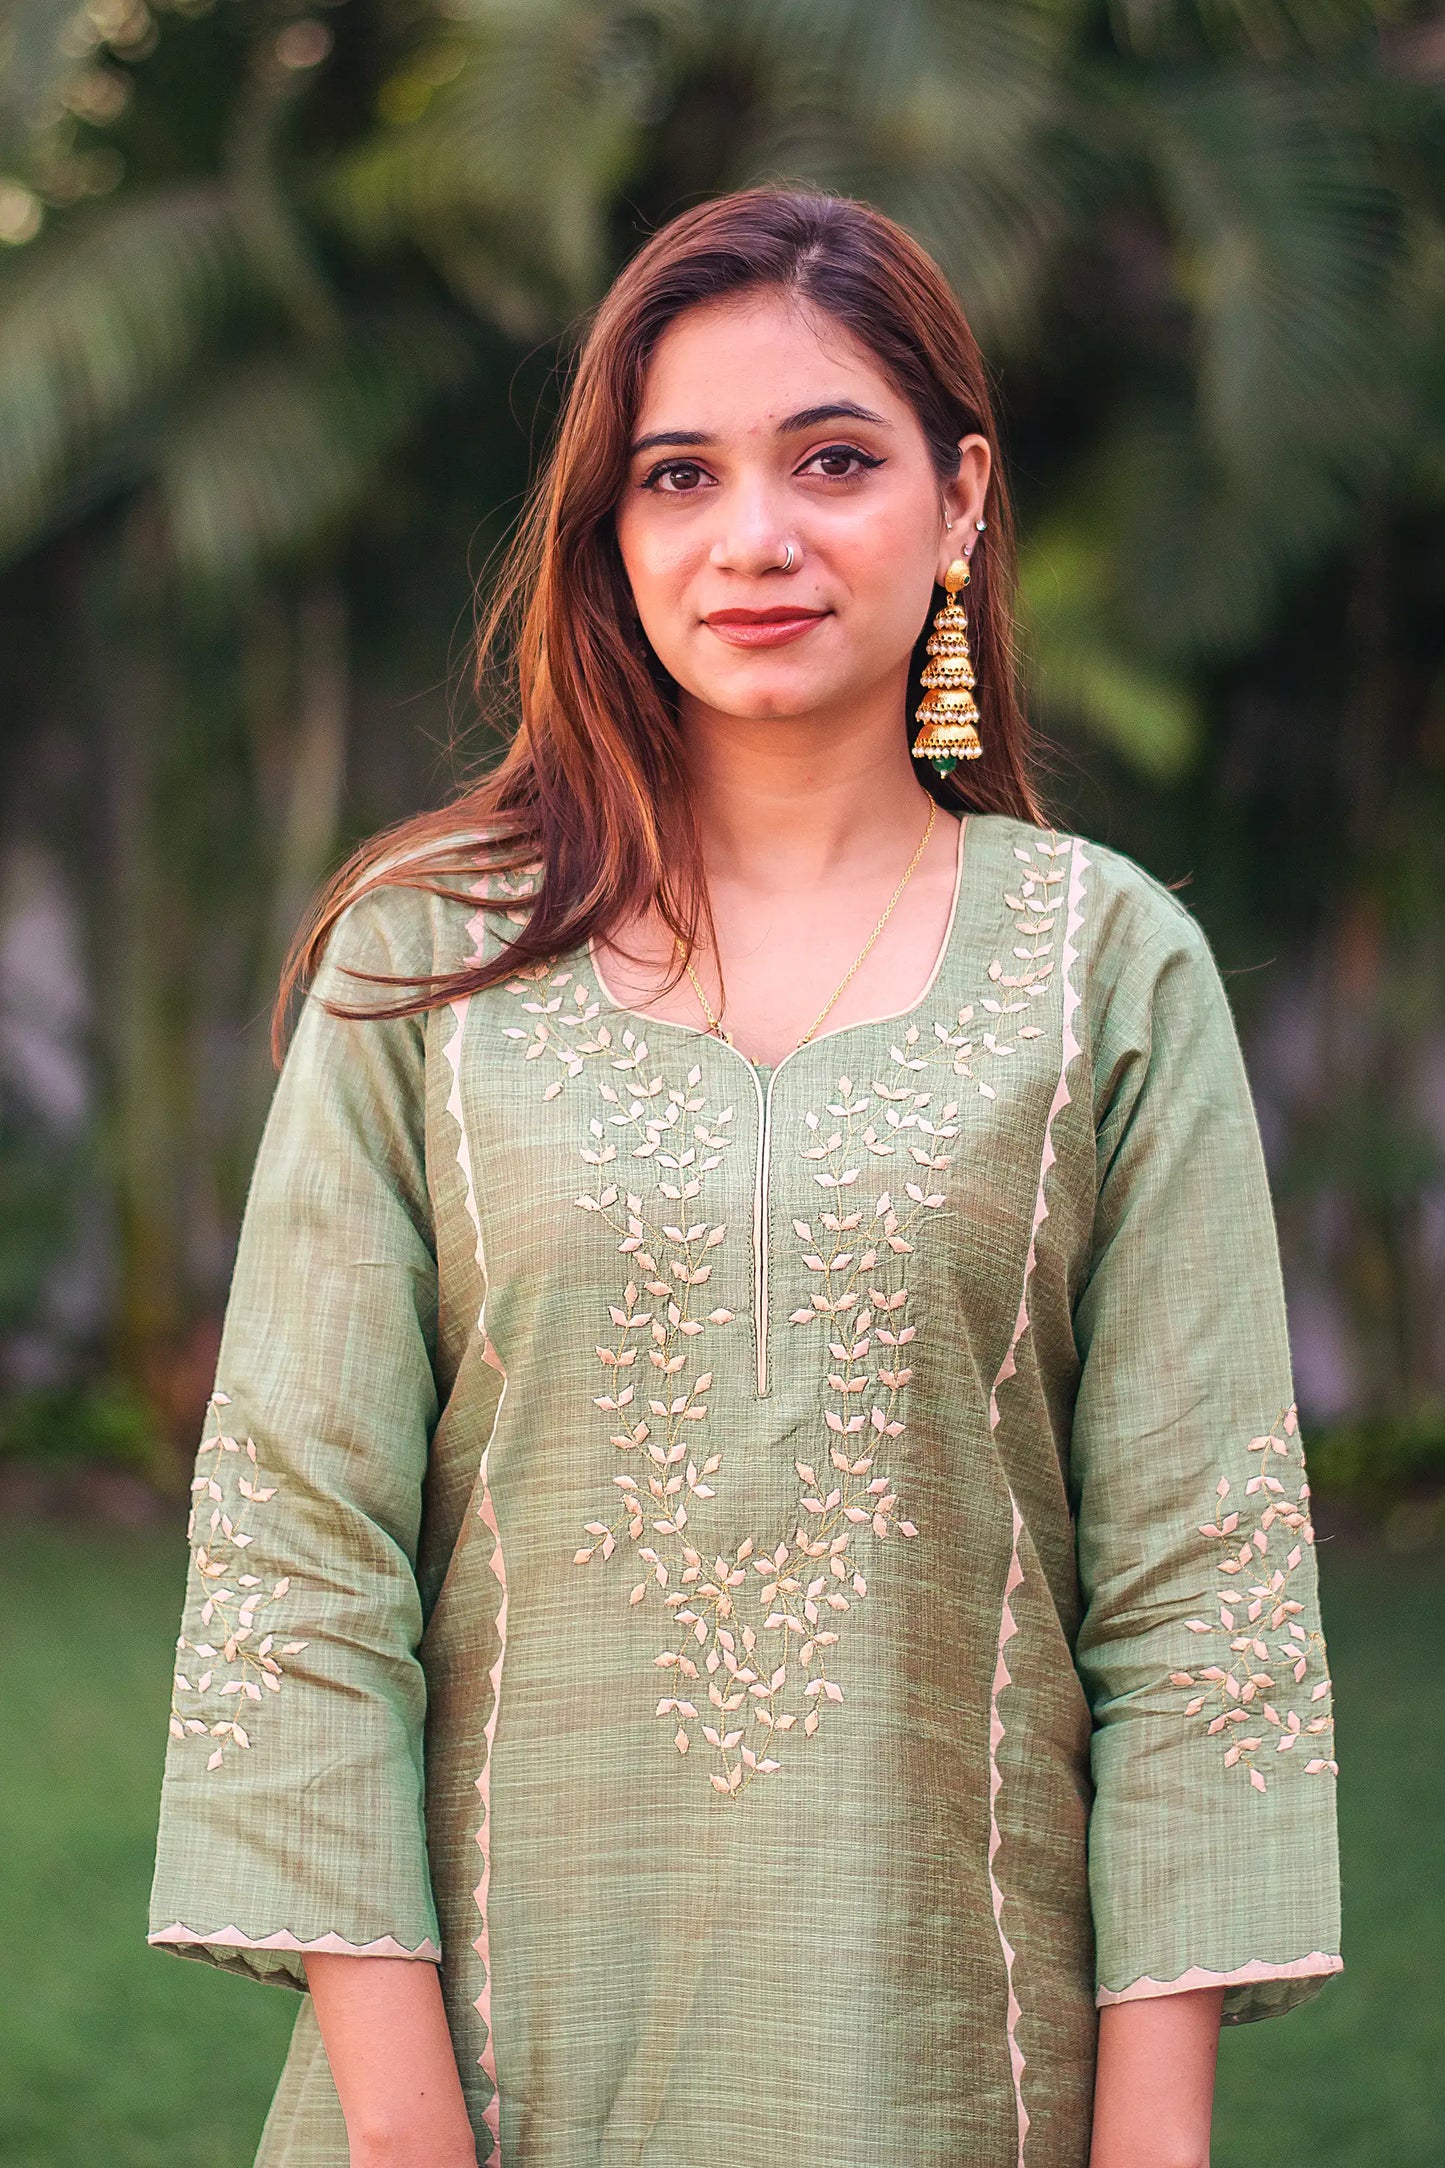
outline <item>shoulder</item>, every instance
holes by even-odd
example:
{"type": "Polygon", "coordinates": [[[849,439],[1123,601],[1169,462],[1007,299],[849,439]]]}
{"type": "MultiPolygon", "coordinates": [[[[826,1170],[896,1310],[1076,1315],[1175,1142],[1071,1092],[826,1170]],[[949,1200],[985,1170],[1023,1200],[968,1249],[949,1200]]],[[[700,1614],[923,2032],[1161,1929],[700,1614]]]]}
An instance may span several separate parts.
{"type": "Polygon", "coordinates": [[[1088,952],[1094,968],[1113,976],[1146,964],[1153,973],[1174,958],[1188,958],[1198,965],[1213,965],[1212,949],[1202,925],[1176,893],[1127,854],[1085,836],[1078,839],[1085,866],[1088,952]]]}
{"type": "Polygon", "coordinates": [[[1123,852],[1068,828],[1043,826],[1011,816],[981,816],[1000,874],[1021,876],[1031,888],[1032,911],[1058,954],[1078,1002],[1078,1035],[1089,1049],[1098,1080],[1100,1104],[1108,1102],[1122,1074],[1175,1047],[1214,1048],[1234,1063],[1237,1037],[1232,1008],[1211,943],[1197,918],[1165,883],[1123,852]]]}
{"type": "Polygon", "coordinates": [[[1049,905],[1067,911],[1073,946],[1093,971],[1119,972],[1146,956],[1160,964],[1170,953],[1208,958],[1211,949],[1201,924],[1176,893],[1127,854],[1066,826],[1050,828],[1012,815],[971,814],[988,836],[1004,873],[1023,872],[1025,879],[1047,877],[1052,892],[1049,905]]]}
{"type": "Polygon", "coordinates": [[[335,918],[320,972],[329,978],[368,971],[422,977],[465,970],[506,936],[508,924],[522,924],[541,871],[535,864],[516,867],[493,831],[460,828],[383,853],[366,872],[356,894],[335,918]]]}

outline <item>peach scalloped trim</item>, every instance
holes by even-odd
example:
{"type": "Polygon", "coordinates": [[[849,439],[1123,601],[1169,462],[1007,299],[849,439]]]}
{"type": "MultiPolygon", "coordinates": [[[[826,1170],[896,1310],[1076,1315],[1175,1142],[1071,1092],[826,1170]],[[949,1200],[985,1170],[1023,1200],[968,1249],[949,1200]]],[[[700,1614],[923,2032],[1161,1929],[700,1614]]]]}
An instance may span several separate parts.
{"type": "Polygon", "coordinates": [[[1198,1966],[1192,1967],[1171,1981],[1162,1981],[1144,1976],[1119,1992],[1101,1987],[1096,1991],[1096,2005],[1101,2007],[1201,1988],[1242,1984],[1257,1981],[1333,1974],[1343,1970],[1343,1959],[1341,1955],[1316,1952],[1297,1960],[1278,1962],[1258,1959],[1226,1972],[1212,1971],[1198,1966]]]}
{"type": "MultiPolygon", "coordinates": [[[[498,1586],[495,1656],[489,1669],[490,1707],[483,1728],[483,1764],[474,1782],[479,1801],[479,1824],[474,1836],[480,1855],[479,1880],[472,1893],[479,1913],[479,1930],[471,1945],[481,1962],[482,1983],[473,2005],[483,2022],[484,2042],[476,2061],[492,2089],[481,2115],[491,2141],[489,2159],[500,2160],[500,2090],[495,2048],[489,1906],[492,1861],[490,1777],[507,1640],[509,1584],[501,1533],[489,1477],[492,1444],[501,1417],[501,1399],[477,1469],[478,1514],[492,1537],[490,1566],[498,1586]]],[[[502,1400],[508,1389],[506,1369],[491,1342],[486,1323],[487,1272],[484,1241],[462,1090],[463,1041],[472,997],[467,995],[449,1004],[456,1026],[443,1052],[453,1076],[446,1108],[458,1128],[457,1163],[463,1180],[465,1209],[475,1237],[475,1258],[483,1289],[483,1306],[475,1325],[483,1340],[483,1358],[502,1375],[502,1400]]],[[[467,925],[473,944],[473,962],[482,960],[488,920],[480,902],[492,892],[486,875],[470,888],[480,906],[467,925]]],[[[547,1096],[562,1087],[560,1078],[547,1096]]]]}
{"type": "Polygon", "coordinates": [[[1014,1978],[1015,1951],[1003,1927],[1004,1894],[995,1872],[995,1858],[1002,1841],[997,1815],[997,1802],[1002,1783],[997,1751],[1007,1732],[1000,1711],[1000,1694],[1013,1683],[1006,1659],[1006,1645],[1019,1628],[1009,1599],[1025,1579],[1019,1554],[1019,1539],[1024,1523],[1011,1489],[1008,1493],[1012,1516],[1012,1549],[1005,1585],[990,1702],[989,1755],[989,1804],[988,1876],[997,1933],[1006,1969],[1006,2034],[1015,2094],[1018,2168],[1024,2168],[1025,2143],[1031,2119],[1023,2098],[1022,2083],[1026,2060],[1016,2034],[1022,2013],[1014,1978]]]}
{"type": "Polygon", "coordinates": [[[176,1922],[168,1928],[150,1933],[146,1939],[153,1945],[214,1945],[247,1950],[286,1950],[291,1952],[411,1958],[440,1963],[441,1951],[434,1942],[427,1939],[411,1950],[391,1936],[383,1936],[363,1945],[351,1944],[334,1933],[304,1941],[285,1930],[260,1938],[248,1937],[235,1927],[200,1933],[176,1922]]]}
{"type": "MultiPolygon", "coordinates": [[[[1069,857],[1061,970],[1062,996],[1061,1050],[1058,1080],[1044,1125],[1039,1173],[1019,1305],[1010,1341],[989,1396],[989,1433],[996,1438],[1001,1420],[999,1389],[1017,1373],[1017,1355],[1031,1321],[1029,1303],[1040,1229],[1049,1214],[1047,1178],[1058,1157],[1052,1134],[1057,1116],[1073,1101],[1068,1072],[1082,1048],[1073,1022],[1082,997],[1070,974],[1078,958],[1086,890],[1083,878],[1091,863],[1078,836],[1066,845],[1056,840],[1038,848],[1054,859],[1067,848],[1069,857]]],[[[1012,1517],[1012,1548],[1002,1603],[995,1670],[990,1697],[988,1877],[993,1911],[1006,1974],[1006,2035],[1014,2088],[1017,2138],[1016,2168],[1025,2168],[1025,2145],[1031,2121],[1022,2084],[1027,2061],[1017,2035],[1023,2013],[1014,1978],[1015,1952],[1003,1925],[1005,1894],[994,1863],[1003,1842],[996,1808],[1002,1781],[997,1752],[1006,1734],[1001,1711],[1001,1694],[1014,1682],[1006,1660],[1006,1644],[1020,1628],[1009,1600],[1024,1578],[1018,1543],[1025,1525],[1010,1485],[1008,1494],[1012,1517]]]]}

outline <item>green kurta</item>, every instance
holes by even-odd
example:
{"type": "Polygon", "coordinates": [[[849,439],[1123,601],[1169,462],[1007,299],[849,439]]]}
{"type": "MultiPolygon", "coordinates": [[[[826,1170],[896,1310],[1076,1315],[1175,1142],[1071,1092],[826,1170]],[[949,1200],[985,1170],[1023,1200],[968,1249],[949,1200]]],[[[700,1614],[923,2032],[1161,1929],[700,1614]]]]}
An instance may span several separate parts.
{"type": "MultiPolygon", "coordinates": [[[[898,1014],[830,1029],[767,1072],[705,1032],[620,1009],[587,954],[416,1020],[346,1023],[308,1001],[279,1084],[250,1195],[197,1483],[192,1552],[162,1811],[151,1940],[231,1969],[302,1986],[307,1948],[438,1957],[480,2155],[514,2168],[764,2168],[782,2153],[818,2168],[1085,2168],[1098,2004],[1220,1982],[1231,2022],[1288,2010],[1340,1969],[1332,1707],[1274,1224],[1256,1120],[1224,986],[1198,924],[1165,888],[1116,851],[997,814],[968,819],[949,929],[927,990],[898,1014]]],[[[318,988],[351,1003],[374,997],[341,968],[428,973],[506,938],[507,920],[395,887],[352,906],[318,988]]],[[[308,1998],[258,2158],[270,2168],[346,2168],[345,2132],[308,1998]]]]}

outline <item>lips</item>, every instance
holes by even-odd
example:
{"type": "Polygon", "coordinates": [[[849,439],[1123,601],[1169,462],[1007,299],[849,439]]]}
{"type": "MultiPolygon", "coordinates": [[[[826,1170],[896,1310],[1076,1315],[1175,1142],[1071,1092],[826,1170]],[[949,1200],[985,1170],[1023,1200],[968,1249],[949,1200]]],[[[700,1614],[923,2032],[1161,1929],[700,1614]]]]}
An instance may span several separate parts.
{"type": "Polygon", "coordinates": [[[807,610],[794,606],[780,606],[765,610],[727,609],[710,614],[704,621],[715,634],[729,644],[742,647],[774,647],[800,637],[823,619],[829,613],[821,610],[807,610]]]}

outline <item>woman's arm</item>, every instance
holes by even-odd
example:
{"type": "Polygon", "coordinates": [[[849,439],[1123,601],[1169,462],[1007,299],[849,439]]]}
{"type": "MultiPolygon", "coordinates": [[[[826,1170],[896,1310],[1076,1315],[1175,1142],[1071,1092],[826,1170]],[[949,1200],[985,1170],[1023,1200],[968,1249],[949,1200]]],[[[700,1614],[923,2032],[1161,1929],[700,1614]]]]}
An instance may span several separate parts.
{"type": "Polygon", "coordinates": [[[441,1957],[424,1816],[425,1679],[418,1654],[425,1623],[414,1564],[438,1393],[433,1361],[438,1288],[426,1155],[426,1038],[418,1021],[347,1022],[324,1009],[325,997],[364,1004],[372,998],[353,971],[428,973],[434,964],[428,900],[394,889],[355,905],[339,928],[298,1023],[270,1109],[247,1199],[211,1401],[192,1485],[191,1546],[152,1893],[151,1941],[231,1970],[305,1986],[301,1952],[314,1947],[428,1961],[441,1957]]]}
{"type": "Polygon", "coordinates": [[[346,2123],[352,2168],[476,2168],[475,2142],[464,2101],[435,1964],[421,1960],[308,1953],[304,1962],[317,2018],[346,2123]]]}
{"type": "Polygon", "coordinates": [[[1208,1988],[1124,2002],[1101,2009],[1090,2168],[1209,2168],[1212,2101],[1224,1989],[1208,1988]]]}
{"type": "Polygon", "coordinates": [[[1293,1392],[1285,1303],[1268,1178],[1248,1079],[1221,975],[1201,931],[1162,892],[1155,911],[1118,942],[1118,975],[1090,1019],[1098,1183],[1091,1250],[1072,1316],[1081,1365],[1068,1453],[1083,1608],[1073,1652],[1092,1716],[1088,1870],[1096,1943],[1096,2002],[1102,2009],[1222,1988],[1224,2024],[1264,2019],[1309,1999],[1342,1964],[1329,1680],[1303,1446],[1293,1392]]]}

